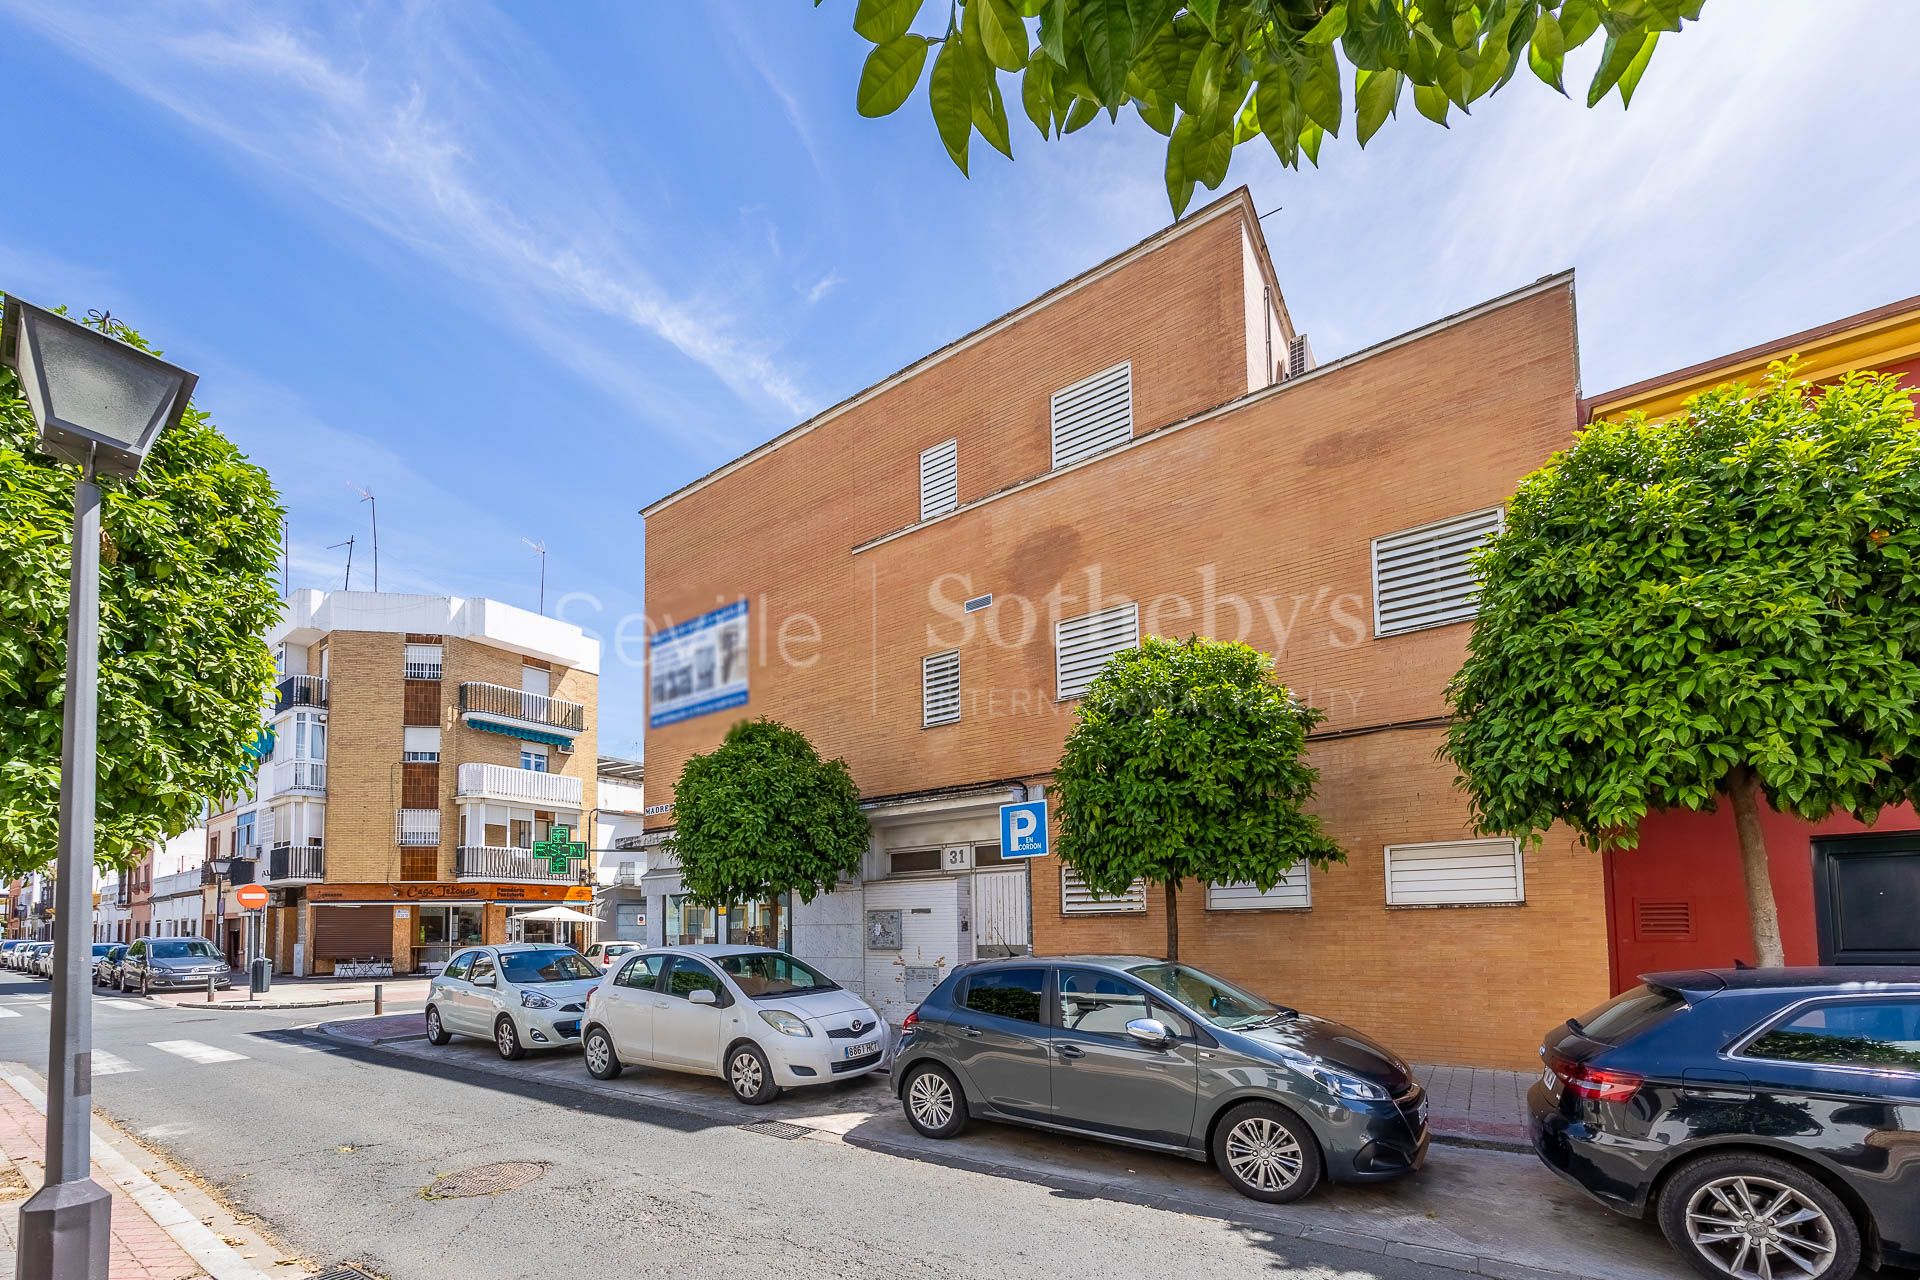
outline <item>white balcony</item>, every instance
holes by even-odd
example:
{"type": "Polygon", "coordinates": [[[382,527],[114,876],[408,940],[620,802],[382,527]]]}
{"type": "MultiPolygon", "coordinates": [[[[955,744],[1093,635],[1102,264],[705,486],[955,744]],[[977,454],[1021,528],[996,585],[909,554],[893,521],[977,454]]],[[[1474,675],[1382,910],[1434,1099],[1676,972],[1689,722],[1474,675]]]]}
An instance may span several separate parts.
{"type": "Polygon", "coordinates": [[[570,864],[565,872],[555,872],[549,859],[523,848],[488,846],[462,846],[456,850],[456,879],[462,881],[502,881],[576,884],[580,863],[570,864]]]}
{"type": "Polygon", "coordinates": [[[440,811],[436,809],[402,809],[397,811],[396,828],[396,842],[403,846],[434,846],[439,843],[440,829],[440,811]]]}
{"type": "Polygon", "coordinates": [[[481,799],[523,803],[568,810],[579,810],[583,801],[583,786],[580,778],[513,767],[473,763],[460,764],[457,779],[456,797],[460,799],[481,799]]]}
{"type": "Polygon", "coordinates": [[[275,794],[324,795],[326,786],[326,767],[324,761],[304,760],[279,761],[275,766],[275,794]]]}

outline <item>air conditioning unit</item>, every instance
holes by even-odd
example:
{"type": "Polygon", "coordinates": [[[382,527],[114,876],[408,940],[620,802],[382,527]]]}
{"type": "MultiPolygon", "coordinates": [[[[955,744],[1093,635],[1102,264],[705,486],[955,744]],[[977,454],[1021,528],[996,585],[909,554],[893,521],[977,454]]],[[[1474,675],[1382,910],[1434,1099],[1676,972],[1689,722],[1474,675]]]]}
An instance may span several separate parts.
{"type": "Polygon", "coordinates": [[[1316,364],[1308,336],[1303,333],[1295,336],[1289,343],[1286,375],[1289,379],[1301,376],[1315,368],[1316,364]]]}

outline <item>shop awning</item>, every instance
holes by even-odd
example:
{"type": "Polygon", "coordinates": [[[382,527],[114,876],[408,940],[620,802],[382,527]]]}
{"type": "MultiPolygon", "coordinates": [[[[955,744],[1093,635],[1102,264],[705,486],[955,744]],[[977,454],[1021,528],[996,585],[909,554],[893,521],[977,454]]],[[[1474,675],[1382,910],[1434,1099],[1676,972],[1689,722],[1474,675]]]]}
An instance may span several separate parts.
{"type": "Polygon", "coordinates": [[[598,923],[598,917],[564,906],[556,905],[535,911],[515,913],[515,918],[522,921],[534,921],[564,923],[598,923]]]}
{"type": "Polygon", "coordinates": [[[518,739],[562,747],[570,747],[576,739],[571,735],[536,730],[470,716],[466,720],[467,727],[518,739]]]}

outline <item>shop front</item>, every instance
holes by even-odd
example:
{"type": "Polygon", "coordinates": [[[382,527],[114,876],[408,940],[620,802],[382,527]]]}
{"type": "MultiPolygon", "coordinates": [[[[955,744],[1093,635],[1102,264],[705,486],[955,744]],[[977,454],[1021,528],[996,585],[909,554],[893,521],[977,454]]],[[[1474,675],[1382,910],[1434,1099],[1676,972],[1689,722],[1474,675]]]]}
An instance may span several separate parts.
{"type": "Polygon", "coordinates": [[[373,883],[311,885],[306,891],[297,935],[306,942],[301,959],[306,973],[438,973],[459,947],[481,943],[498,944],[519,940],[584,944],[586,925],[562,926],[517,921],[517,916],[557,905],[591,906],[578,900],[591,890],[569,885],[373,883]]]}

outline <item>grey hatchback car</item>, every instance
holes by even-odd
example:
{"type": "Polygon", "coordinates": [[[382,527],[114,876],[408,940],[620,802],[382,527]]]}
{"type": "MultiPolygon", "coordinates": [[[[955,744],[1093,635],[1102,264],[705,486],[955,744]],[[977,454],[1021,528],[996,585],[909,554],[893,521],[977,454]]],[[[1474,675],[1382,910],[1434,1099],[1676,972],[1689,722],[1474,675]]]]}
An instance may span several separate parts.
{"type": "Polygon", "coordinates": [[[1428,1147],[1427,1097],[1404,1060],[1348,1027],[1268,1002],[1198,968],[1146,957],[1075,956],[1010,959],[964,965],[948,976],[905,1022],[889,1080],[915,1130],[931,1138],[955,1137],[972,1118],[1002,1120],[1212,1161],[1235,1189],[1262,1202],[1287,1203],[1309,1194],[1322,1181],[1373,1181],[1418,1170],[1428,1147]]]}

